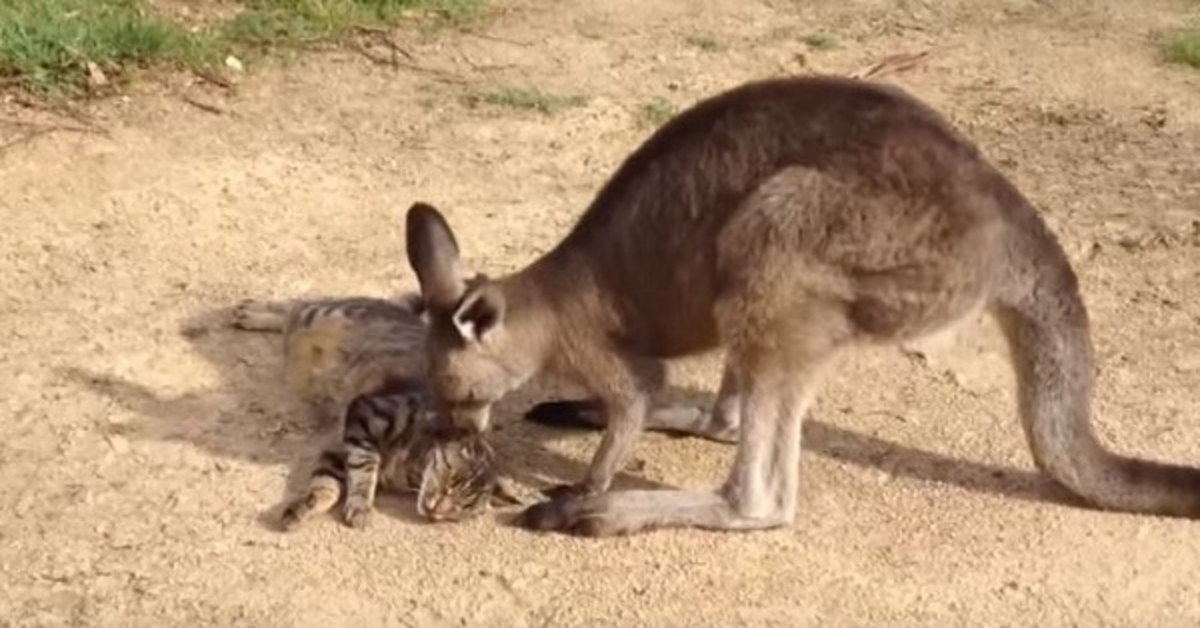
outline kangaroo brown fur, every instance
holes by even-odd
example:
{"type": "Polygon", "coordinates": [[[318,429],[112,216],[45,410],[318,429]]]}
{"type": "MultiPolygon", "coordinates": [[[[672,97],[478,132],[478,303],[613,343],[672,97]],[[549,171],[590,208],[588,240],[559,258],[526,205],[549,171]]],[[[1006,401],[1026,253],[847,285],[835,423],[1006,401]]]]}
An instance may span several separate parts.
{"type": "Polygon", "coordinates": [[[431,315],[430,374],[454,421],[480,431],[489,428],[489,406],[542,370],[572,376],[592,392],[604,408],[605,434],[582,483],[524,511],[521,523],[530,528],[602,536],[666,527],[747,530],[786,526],[796,517],[801,425],[826,373],[850,347],[871,343],[902,344],[938,332],[985,307],[1000,318],[1018,377],[1021,422],[1038,468],[1096,508],[1192,518],[1200,512],[1200,470],[1111,454],[1098,440],[1091,425],[1094,360],[1088,317],[1074,272],[1060,245],[1030,203],[975,147],[934,110],[896,88],[848,79],[809,77],[755,81],[701,101],[661,127],[626,159],[561,243],[525,268],[501,278],[465,282],[454,233],[437,209],[418,202],[407,211],[407,252],[431,315]],[[663,360],[719,349],[726,349],[724,372],[713,410],[675,427],[738,444],[725,484],[715,491],[608,491],[613,476],[625,463],[646,420],[650,399],[663,385],[663,360]]]}

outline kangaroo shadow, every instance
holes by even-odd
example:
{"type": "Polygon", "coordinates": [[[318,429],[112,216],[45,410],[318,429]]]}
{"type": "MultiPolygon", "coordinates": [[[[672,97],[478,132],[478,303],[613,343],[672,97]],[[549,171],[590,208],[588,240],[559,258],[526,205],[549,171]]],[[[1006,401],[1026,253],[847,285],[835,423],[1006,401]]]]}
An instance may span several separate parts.
{"type": "MultiPolygon", "coordinates": [[[[802,449],[820,456],[858,467],[882,470],[892,476],[950,485],[970,491],[1024,501],[1083,508],[1089,507],[1085,502],[1046,476],[1036,472],[969,461],[892,442],[839,427],[820,420],[810,413],[803,425],[802,449]]],[[[666,393],[673,403],[685,403],[692,406],[709,407],[715,398],[714,392],[685,388],[671,388],[666,393]]],[[[684,434],[665,432],[672,437],[688,437],[684,434]]]]}
{"type": "MultiPolygon", "coordinates": [[[[229,326],[233,305],[202,310],[187,319],[179,331],[194,351],[215,368],[222,378],[214,388],[168,397],[140,383],[103,373],[68,367],[61,373],[67,380],[109,398],[144,418],[136,427],[122,431],[126,437],[188,443],[216,457],[246,461],[258,465],[283,465],[289,469],[276,505],[259,514],[258,523],[273,529],[285,500],[303,490],[315,459],[328,438],[337,438],[333,426],[321,424],[306,406],[292,397],[283,385],[281,339],[277,334],[249,332],[229,326]]],[[[882,469],[892,475],[953,485],[968,490],[1029,501],[1078,504],[1078,500],[1045,477],[1035,473],[965,461],[849,431],[809,417],[804,426],[804,450],[856,466],[882,469]]],[[[552,381],[535,381],[507,396],[494,410],[497,426],[494,442],[506,474],[519,483],[538,488],[581,479],[588,463],[556,452],[549,444],[579,434],[581,430],[546,427],[524,419],[524,412],[542,401],[576,398],[552,381]]],[[[408,521],[418,521],[411,499],[380,493],[378,510],[408,521]]],[[[664,402],[709,406],[714,392],[670,387],[664,394],[664,402]]],[[[626,470],[615,479],[613,489],[669,487],[626,470]]]]}
{"type": "Polygon", "coordinates": [[[874,437],[857,433],[810,418],[803,428],[804,448],[824,457],[859,467],[879,469],[893,476],[951,485],[969,491],[1025,501],[1077,507],[1086,506],[1081,500],[1044,475],[1029,471],[974,462],[898,444],[874,437]]]}

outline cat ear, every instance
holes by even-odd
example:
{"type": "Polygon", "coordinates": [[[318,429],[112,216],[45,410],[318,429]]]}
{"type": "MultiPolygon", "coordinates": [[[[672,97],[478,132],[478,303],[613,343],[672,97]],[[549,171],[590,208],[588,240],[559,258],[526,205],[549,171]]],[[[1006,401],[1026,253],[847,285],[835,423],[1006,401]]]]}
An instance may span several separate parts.
{"type": "Polygon", "coordinates": [[[452,319],[461,337],[470,343],[486,342],[491,335],[503,325],[505,313],[505,300],[502,293],[495,285],[485,284],[468,293],[454,313],[452,319]]]}

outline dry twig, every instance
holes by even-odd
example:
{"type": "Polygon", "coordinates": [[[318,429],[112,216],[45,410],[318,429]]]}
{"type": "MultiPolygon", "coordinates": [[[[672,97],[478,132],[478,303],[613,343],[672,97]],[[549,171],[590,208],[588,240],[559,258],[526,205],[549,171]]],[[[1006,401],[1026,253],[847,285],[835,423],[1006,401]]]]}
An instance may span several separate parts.
{"type": "Polygon", "coordinates": [[[42,114],[48,113],[59,118],[70,118],[79,124],[61,124],[52,122],[46,123],[14,118],[0,118],[0,128],[4,126],[21,129],[15,138],[5,141],[0,141],[0,153],[30,142],[39,137],[57,132],[68,132],[108,136],[108,131],[94,123],[90,116],[66,102],[46,99],[36,99],[25,93],[20,92],[6,96],[5,101],[42,114]]]}
{"type": "Polygon", "coordinates": [[[103,129],[64,125],[42,125],[26,122],[5,120],[0,123],[7,124],[28,129],[29,130],[14,139],[0,144],[0,153],[27,143],[39,137],[57,132],[72,132],[90,134],[105,134],[103,129]]]}
{"type": "Polygon", "coordinates": [[[184,102],[204,111],[217,115],[223,115],[229,112],[224,108],[214,104],[202,101],[188,94],[184,93],[179,96],[184,102]]]}
{"type": "Polygon", "coordinates": [[[484,40],[510,44],[521,47],[530,47],[536,44],[533,42],[512,39],[495,35],[471,31],[463,31],[462,34],[484,40]]]}
{"type": "Polygon", "coordinates": [[[70,118],[89,128],[94,132],[107,133],[99,127],[91,116],[65,99],[61,99],[45,97],[36,99],[25,93],[17,93],[11,97],[10,102],[27,109],[50,113],[57,116],[70,118]]]}
{"type": "Polygon", "coordinates": [[[192,72],[195,76],[205,82],[209,83],[227,90],[233,90],[236,86],[234,82],[214,72],[200,69],[193,69],[192,72]]]}
{"type": "Polygon", "coordinates": [[[387,65],[397,69],[404,69],[428,75],[439,81],[456,85],[468,85],[469,81],[455,74],[439,69],[426,67],[415,63],[405,62],[398,59],[396,53],[397,48],[393,48],[393,55],[388,59],[383,58],[370,51],[367,47],[358,42],[346,42],[349,47],[373,63],[380,65],[387,65]]]}
{"type": "Polygon", "coordinates": [[[386,29],[365,27],[357,27],[361,33],[369,35],[378,43],[390,49],[394,56],[402,56],[411,61],[416,61],[415,56],[410,52],[398,44],[392,39],[390,31],[386,29]]]}
{"type": "Polygon", "coordinates": [[[874,63],[847,74],[848,78],[863,80],[878,78],[888,74],[893,74],[908,71],[921,64],[931,55],[932,49],[916,53],[900,53],[889,55],[874,63]]]}

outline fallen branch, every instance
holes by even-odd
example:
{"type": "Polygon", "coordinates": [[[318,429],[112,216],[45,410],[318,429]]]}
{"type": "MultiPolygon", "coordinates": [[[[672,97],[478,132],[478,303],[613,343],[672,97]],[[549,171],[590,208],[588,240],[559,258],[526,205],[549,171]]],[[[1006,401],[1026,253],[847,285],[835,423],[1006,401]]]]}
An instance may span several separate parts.
{"type": "Polygon", "coordinates": [[[464,52],[461,56],[467,65],[471,66],[472,69],[478,72],[487,72],[505,70],[519,67],[517,63],[497,64],[488,65],[477,62],[464,52]]]}
{"type": "Polygon", "coordinates": [[[104,129],[100,128],[89,114],[65,100],[47,98],[35,99],[24,93],[18,93],[12,95],[9,101],[24,108],[47,113],[74,120],[98,133],[107,133],[104,129]]]}
{"type": "Polygon", "coordinates": [[[217,115],[224,115],[228,113],[228,111],[220,106],[202,101],[188,94],[180,94],[181,99],[186,103],[204,111],[217,115]]]}
{"type": "Polygon", "coordinates": [[[395,42],[391,37],[391,31],[384,29],[377,29],[366,27],[358,27],[356,30],[363,34],[370,35],[374,40],[388,48],[392,51],[393,57],[398,56],[402,56],[411,61],[416,60],[413,54],[395,42]]]}
{"type": "Polygon", "coordinates": [[[15,139],[0,145],[0,154],[1,154],[12,148],[28,142],[37,137],[50,133],[52,131],[45,129],[40,129],[25,134],[15,139]]]}
{"type": "Polygon", "coordinates": [[[103,135],[104,130],[83,127],[56,125],[40,125],[32,123],[9,121],[3,121],[7,124],[32,129],[14,139],[0,145],[0,155],[8,150],[27,143],[39,137],[57,132],[72,132],[103,135]]]}
{"type": "Polygon", "coordinates": [[[101,133],[100,129],[90,127],[63,125],[49,125],[19,120],[7,119],[0,119],[0,125],[4,125],[28,129],[35,131],[66,131],[84,133],[101,133]]]}
{"type": "Polygon", "coordinates": [[[235,86],[234,82],[213,72],[200,69],[193,69],[192,72],[195,76],[205,82],[209,83],[227,90],[233,90],[235,86]]]}
{"type": "Polygon", "coordinates": [[[414,63],[405,62],[398,59],[393,48],[393,55],[388,59],[382,58],[371,51],[365,46],[358,42],[345,42],[347,46],[373,63],[380,65],[385,65],[397,69],[405,69],[420,73],[426,74],[442,82],[458,85],[468,85],[470,81],[447,71],[427,67],[414,63]]]}
{"type": "Polygon", "coordinates": [[[846,75],[850,79],[864,80],[881,77],[888,74],[893,74],[908,71],[923,63],[931,55],[932,49],[916,53],[900,53],[889,55],[878,61],[846,75]]]}
{"type": "Polygon", "coordinates": [[[532,42],[524,41],[483,33],[471,31],[463,31],[462,34],[468,36],[484,40],[510,44],[522,47],[530,47],[536,44],[532,42]]]}

